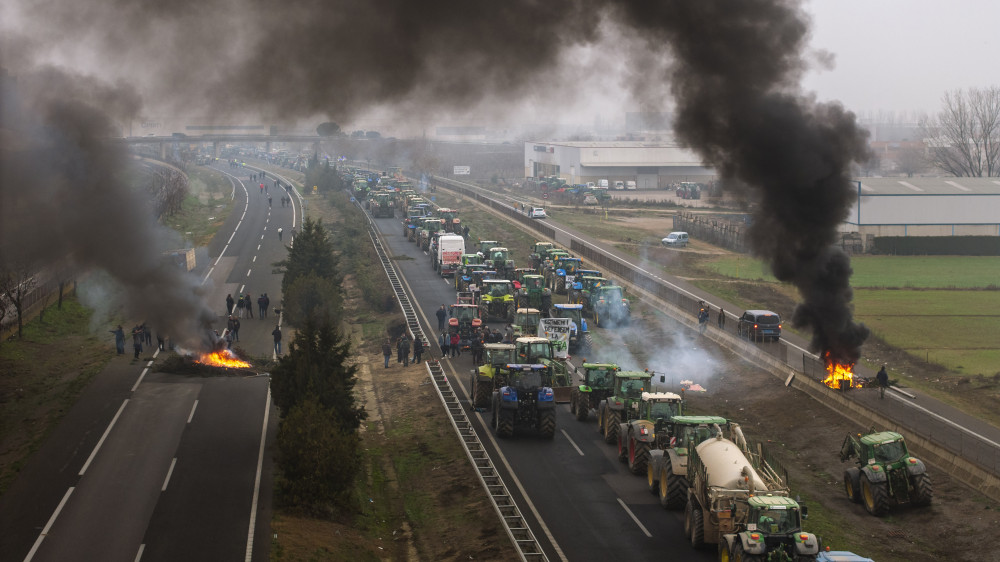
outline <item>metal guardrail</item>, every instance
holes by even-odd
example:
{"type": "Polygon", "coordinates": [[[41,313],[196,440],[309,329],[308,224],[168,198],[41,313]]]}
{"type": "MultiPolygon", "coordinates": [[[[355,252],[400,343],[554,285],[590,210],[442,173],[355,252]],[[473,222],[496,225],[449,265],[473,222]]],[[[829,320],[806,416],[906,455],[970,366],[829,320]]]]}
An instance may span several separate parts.
{"type": "MultiPolygon", "coordinates": [[[[449,420],[458,437],[476,473],[507,533],[523,561],[547,561],[548,559],[517,506],[484,447],[439,362],[434,360],[424,362],[435,389],[449,416],[449,420]]],[[[420,325],[419,320],[397,272],[378,236],[374,223],[359,201],[355,198],[355,204],[368,220],[369,235],[401,308],[408,328],[412,336],[419,336],[423,342],[429,342],[420,325]]]]}

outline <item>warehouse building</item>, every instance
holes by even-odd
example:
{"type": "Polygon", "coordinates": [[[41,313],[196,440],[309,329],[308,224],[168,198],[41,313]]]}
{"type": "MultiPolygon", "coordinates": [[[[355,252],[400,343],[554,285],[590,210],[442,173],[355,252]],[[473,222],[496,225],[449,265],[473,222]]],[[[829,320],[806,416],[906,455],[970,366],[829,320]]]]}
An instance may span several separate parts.
{"type": "Polygon", "coordinates": [[[876,237],[915,236],[1000,236],[1000,179],[989,178],[942,177],[938,178],[862,178],[857,181],[857,198],[843,226],[844,232],[855,232],[876,237]]]}
{"type": "Polygon", "coordinates": [[[707,182],[716,178],[716,171],[703,165],[702,159],[692,151],[680,147],[675,144],[634,141],[623,141],[599,142],[526,142],[524,149],[525,177],[544,177],[556,175],[571,184],[599,183],[602,179],[609,181],[609,185],[614,186],[616,181],[635,181],[638,189],[662,189],[673,183],[685,181],[707,182]]]}

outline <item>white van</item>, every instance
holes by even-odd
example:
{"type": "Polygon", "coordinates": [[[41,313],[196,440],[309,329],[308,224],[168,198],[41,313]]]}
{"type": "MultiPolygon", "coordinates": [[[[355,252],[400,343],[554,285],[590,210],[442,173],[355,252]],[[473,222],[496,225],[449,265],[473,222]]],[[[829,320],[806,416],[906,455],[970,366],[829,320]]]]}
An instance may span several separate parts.
{"type": "Polygon", "coordinates": [[[597,188],[607,190],[609,186],[608,180],[606,179],[599,179],[598,181],[597,188]]]}
{"type": "Polygon", "coordinates": [[[666,246],[675,246],[684,247],[687,245],[689,238],[688,233],[684,232],[671,232],[668,236],[662,239],[661,243],[666,246]]]}
{"type": "Polygon", "coordinates": [[[614,184],[614,189],[620,191],[625,189],[625,182],[620,180],[616,180],[614,184]]]}
{"type": "Polygon", "coordinates": [[[636,181],[630,180],[625,182],[625,189],[628,190],[636,190],[637,186],[636,181]]]}

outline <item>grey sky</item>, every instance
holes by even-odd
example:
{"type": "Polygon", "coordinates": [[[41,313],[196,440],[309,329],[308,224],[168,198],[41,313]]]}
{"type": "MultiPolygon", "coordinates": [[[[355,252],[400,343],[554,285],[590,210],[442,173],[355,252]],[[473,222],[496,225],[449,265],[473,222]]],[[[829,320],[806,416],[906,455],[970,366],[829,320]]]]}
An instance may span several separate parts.
{"type": "Polygon", "coordinates": [[[997,31],[997,23],[1000,19],[1000,3],[983,0],[961,0],[946,2],[926,0],[811,0],[804,5],[805,11],[813,16],[813,47],[835,54],[835,69],[809,72],[803,84],[804,89],[815,91],[821,99],[837,99],[856,113],[882,110],[935,112],[939,109],[941,96],[946,90],[1000,85],[1000,36],[997,31]]]}

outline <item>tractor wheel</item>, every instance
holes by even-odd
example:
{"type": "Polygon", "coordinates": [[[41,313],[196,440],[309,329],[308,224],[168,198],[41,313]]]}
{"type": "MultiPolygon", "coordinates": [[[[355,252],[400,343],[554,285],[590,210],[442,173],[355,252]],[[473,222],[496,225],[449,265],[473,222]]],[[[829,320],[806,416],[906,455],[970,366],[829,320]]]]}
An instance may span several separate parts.
{"type": "Polygon", "coordinates": [[[589,397],[582,393],[578,393],[575,409],[576,419],[580,421],[585,421],[588,419],[590,407],[589,406],[589,397]]]}
{"type": "Polygon", "coordinates": [[[591,354],[592,350],[593,342],[592,336],[589,332],[584,334],[584,341],[583,346],[584,354],[587,355],[591,354]]]}
{"type": "Polygon", "coordinates": [[[542,309],[544,313],[548,314],[552,307],[552,294],[543,294],[542,299],[542,309]]]}
{"type": "Polygon", "coordinates": [[[556,426],[556,415],[555,410],[545,410],[539,413],[539,431],[543,438],[551,439],[554,437],[556,426]]]}
{"type": "Polygon", "coordinates": [[[623,464],[627,463],[628,459],[628,450],[627,437],[622,435],[620,430],[617,433],[617,442],[618,460],[623,464]]]}
{"type": "Polygon", "coordinates": [[[648,490],[651,494],[659,496],[659,480],[657,479],[658,475],[654,471],[655,469],[653,463],[647,462],[647,484],[648,490]]]}
{"type": "Polygon", "coordinates": [[[636,475],[642,475],[646,470],[646,466],[649,459],[649,453],[650,447],[648,443],[644,442],[637,442],[633,437],[629,441],[629,468],[632,473],[636,475]]]}
{"type": "Polygon", "coordinates": [[[929,476],[925,473],[912,476],[912,483],[914,490],[912,496],[914,505],[925,506],[931,503],[933,495],[933,487],[929,476]]]}
{"type": "Polygon", "coordinates": [[[863,473],[860,478],[861,482],[861,490],[863,502],[867,511],[874,516],[880,517],[886,514],[889,510],[887,482],[871,482],[863,473]]]}
{"type": "MultiPolygon", "coordinates": [[[[733,551],[732,562],[761,562],[764,558],[759,555],[753,555],[745,553],[741,543],[737,537],[733,551]]],[[[811,560],[815,560],[815,556],[808,558],[811,560]]]]}
{"type": "Polygon", "coordinates": [[[609,444],[615,443],[619,432],[620,416],[619,412],[609,409],[605,409],[604,429],[604,434],[605,442],[609,444]]]}
{"type": "Polygon", "coordinates": [[[506,308],[506,319],[508,323],[513,322],[515,315],[516,309],[514,303],[509,303],[506,308]]]}
{"type": "Polygon", "coordinates": [[[861,503],[860,480],[860,469],[853,467],[844,471],[844,490],[849,500],[854,503],[861,503]]]}
{"type": "Polygon", "coordinates": [[[498,407],[497,418],[496,436],[503,438],[512,436],[514,429],[514,412],[510,410],[500,410],[498,407]]]}
{"type": "Polygon", "coordinates": [[[474,394],[475,400],[474,405],[477,407],[484,408],[489,407],[490,397],[492,389],[485,384],[477,379],[474,385],[474,394]]]}
{"type": "Polygon", "coordinates": [[[673,510],[680,509],[686,503],[688,487],[686,478],[675,474],[672,469],[672,464],[669,456],[664,455],[664,463],[660,473],[660,492],[659,496],[661,506],[669,510],[673,510]]]}
{"type": "Polygon", "coordinates": [[[578,390],[574,389],[571,394],[570,406],[571,414],[576,414],[577,404],[578,399],[579,395],[578,390]]]}
{"type": "Polygon", "coordinates": [[[495,431],[498,426],[498,419],[499,405],[497,401],[496,395],[495,394],[491,404],[491,410],[490,427],[495,431]]]}
{"type": "Polygon", "coordinates": [[[596,327],[602,327],[601,323],[600,316],[596,310],[595,310],[593,314],[594,320],[596,327]]]}
{"type": "Polygon", "coordinates": [[[692,547],[696,549],[699,549],[703,547],[705,543],[704,538],[704,532],[703,513],[701,507],[689,502],[691,519],[691,528],[690,539],[692,547]]]}
{"type": "Polygon", "coordinates": [[[604,417],[606,413],[606,408],[599,405],[597,415],[597,430],[600,435],[604,435],[604,417]]]}

